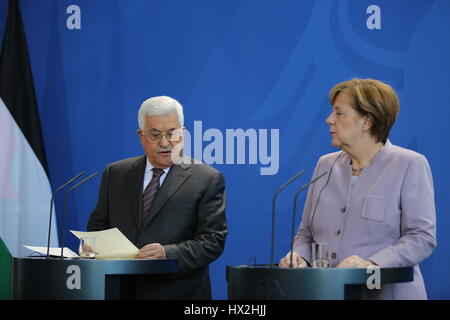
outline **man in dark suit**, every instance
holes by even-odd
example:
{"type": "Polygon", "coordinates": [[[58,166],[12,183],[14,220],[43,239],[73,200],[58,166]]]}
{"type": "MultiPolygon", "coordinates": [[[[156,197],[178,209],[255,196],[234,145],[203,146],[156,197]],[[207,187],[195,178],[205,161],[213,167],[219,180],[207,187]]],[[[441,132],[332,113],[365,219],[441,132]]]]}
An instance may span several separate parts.
{"type": "Polygon", "coordinates": [[[143,103],[138,114],[139,126],[138,135],[146,155],[116,162],[108,165],[103,174],[98,202],[88,221],[88,231],[96,231],[116,227],[132,242],[140,249],[137,258],[144,259],[178,259],[180,272],[176,275],[149,277],[135,277],[136,298],[165,299],[211,299],[211,291],[208,265],[219,257],[223,251],[227,232],[227,226],[225,214],[226,203],[224,178],[220,172],[204,164],[195,164],[180,155],[183,141],[183,113],[181,105],[174,99],[164,96],[150,98],[143,103]]]}

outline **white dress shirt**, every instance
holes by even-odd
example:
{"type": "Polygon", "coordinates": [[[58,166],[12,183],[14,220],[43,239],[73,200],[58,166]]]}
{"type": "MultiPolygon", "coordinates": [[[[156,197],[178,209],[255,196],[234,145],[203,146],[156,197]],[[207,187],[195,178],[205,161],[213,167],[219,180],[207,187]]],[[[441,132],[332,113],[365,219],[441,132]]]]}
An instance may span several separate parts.
{"type": "MultiPolygon", "coordinates": [[[[148,157],[146,161],[146,166],[144,178],[143,187],[143,192],[144,192],[148,184],[151,180],[153,176],[153,171],[151,170],[155,167],[149,162],[148,157]]],[[[161,175],[160,180],[160,186],[161,186],[167,175],[170,170],[171,167],[167,167],[169,168],[161,169],[165,172],[161,175]]]]}

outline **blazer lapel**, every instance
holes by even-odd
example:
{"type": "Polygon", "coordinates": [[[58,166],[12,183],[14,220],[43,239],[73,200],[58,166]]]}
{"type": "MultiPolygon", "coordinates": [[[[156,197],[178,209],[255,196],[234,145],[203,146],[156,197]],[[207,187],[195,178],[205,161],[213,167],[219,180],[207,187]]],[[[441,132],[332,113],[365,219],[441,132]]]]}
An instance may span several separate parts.
{"type": "Polygon", "coordinates": [[[144,227],[148,225],[155,217],[163,206],[184,183],[188,179],[191,174],[189,170],[190,166],[189,164],[183,164],[179,165],[173,165],[163,183],[158,193],[150,210],[149,214],[146,218],[144,222],[144,227]]]}
{"type": "Polygon", "coordinates": [[[141,224],[141,203],[143,183],[145,171],[146,163],[146,155],[136,160],[136,162],[132,165],[131,169],[127,172],[126,177],[129,190],[130,198],[130,205],[132,209],[132,215],[138,229],[140,228],[141,224]]]}

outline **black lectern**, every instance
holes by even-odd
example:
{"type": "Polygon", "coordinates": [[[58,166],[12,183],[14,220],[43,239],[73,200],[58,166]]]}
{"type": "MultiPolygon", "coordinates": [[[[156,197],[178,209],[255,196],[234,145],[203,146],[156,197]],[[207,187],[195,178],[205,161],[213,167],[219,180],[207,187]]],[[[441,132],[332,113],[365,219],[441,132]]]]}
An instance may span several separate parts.
{"type": "Polygon", "coordinates": [[[177,259],[153,260],[115,260],[63,259],[27,258],[13,258],[13,299],[36,299],[89,300],[132,299],[134,292],[134,282],[130,281],[130,277],[141,275],[148,277],[156,277],[171,274],[175,274],[178,270],[178,263],[177,259]]]}
{"type": "MultiPolygon", "coordinates": [[[[366,269],[309,268],[303,269],[285,269],[269,265],[244,265],[235,267],[227,266],[226,276],[228,284],[228,299],[251,300],[263,300],[267,299],[274,300],[330,300],[361,299],[362,288],[367,288],[368,279],[375,273],[368,273],[366,269]]],[[[413,267],[403,267],[401,268],[379,268],[381,288],[384,284],[393,283],[408,282],[413,281],[413,267]]]]}

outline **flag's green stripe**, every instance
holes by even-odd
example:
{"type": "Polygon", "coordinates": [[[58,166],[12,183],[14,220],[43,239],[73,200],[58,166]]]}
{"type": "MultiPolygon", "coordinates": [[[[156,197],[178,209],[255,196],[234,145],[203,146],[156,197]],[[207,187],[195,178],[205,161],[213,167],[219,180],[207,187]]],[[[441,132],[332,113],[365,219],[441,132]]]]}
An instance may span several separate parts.
{"type": "Polygon", "coordinates": [[[0,237],[0,300],[12,299],[12,257],[2,239],[0,237]]]}

